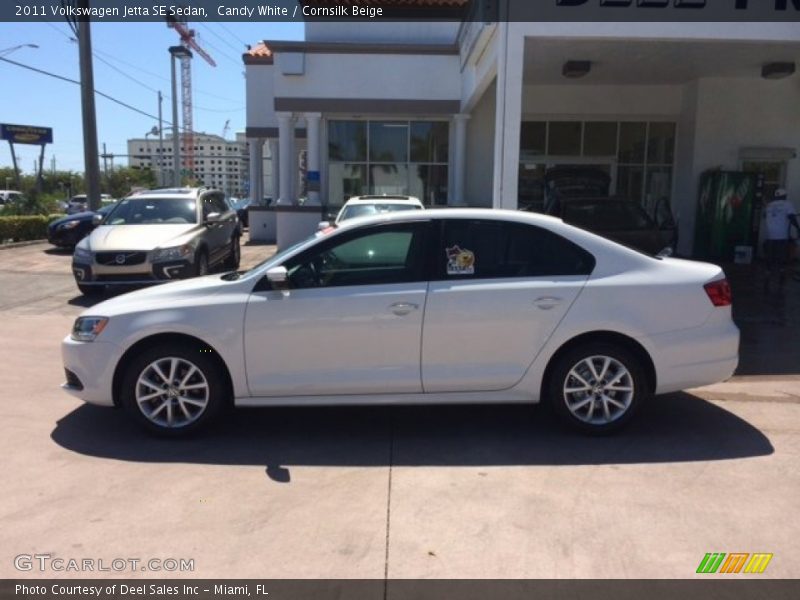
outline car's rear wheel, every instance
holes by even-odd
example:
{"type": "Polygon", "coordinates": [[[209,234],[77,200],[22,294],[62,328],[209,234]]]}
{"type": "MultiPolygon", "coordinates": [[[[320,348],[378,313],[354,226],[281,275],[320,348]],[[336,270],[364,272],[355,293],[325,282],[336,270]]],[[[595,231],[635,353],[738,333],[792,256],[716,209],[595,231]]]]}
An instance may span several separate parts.
{"type": "Polygon", "coordinates": [[[557,359],[549,377],[548,396],[554,410],[566,423],[585,432],[601,434],[615,431],[629,422],[640,405],[650,393],[646,376],[640,360],[628,350],[615,344],[598,342],[585,344],[571,349],[557,359]]]}
{"type": "Polygon", "coordinates": [[[121,404],[136,421],[148,430],[159,435],[174,436],[184,435],[204,426],[214,419],[223,404],[226,391],[225,380],[218,364],[204,347],[181,344],[164,344],[146,350],[135,357],[129,365],[124,375],[120,395],[121,404]]]}
{"type": "Polygon", "coordinates": [[[228,257],[225,262],[225,267],[229,269],[234,270],[239,268],[241,258],[240,237],[238,234],[234,234],[231,241],[231,245],[228,257]]]}

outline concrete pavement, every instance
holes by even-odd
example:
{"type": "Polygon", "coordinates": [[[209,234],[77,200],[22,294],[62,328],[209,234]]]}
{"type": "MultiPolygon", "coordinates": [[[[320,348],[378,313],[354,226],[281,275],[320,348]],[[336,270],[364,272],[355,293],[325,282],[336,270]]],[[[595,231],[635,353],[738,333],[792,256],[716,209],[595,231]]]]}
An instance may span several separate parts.
{"type": "MultiPolygon", "coordinates": [[[[524,406],[262,409],[240,410],[202,437],[177,442],[144,436],[121,412],[84,405],[63,393],[59,343],[84,305],[65,267],[69,259],[35,246],[0,252],[0,306],[6,319],[0,333],[0,380],[11,387],[0,398],[1,446],[7,478],[0,499],[1,577],[80,577],[86,573],[18,572],[13,563],[16,554],[50,553],[63,558],[194,558],[195,571],[179,573],[93,573],[100,576],[367,578],[692,577],[705,552],[771,552],[775,555],[763,577],[799,577],[800,526],[793,517],[800,494],[800,376],[790,373],[742,376],[727,383],[654,399],[622,436],[590,439],[564,430],[541,408],[524,406]]],[[[245,248],[252,261],[272,248],[245,248]]]]}

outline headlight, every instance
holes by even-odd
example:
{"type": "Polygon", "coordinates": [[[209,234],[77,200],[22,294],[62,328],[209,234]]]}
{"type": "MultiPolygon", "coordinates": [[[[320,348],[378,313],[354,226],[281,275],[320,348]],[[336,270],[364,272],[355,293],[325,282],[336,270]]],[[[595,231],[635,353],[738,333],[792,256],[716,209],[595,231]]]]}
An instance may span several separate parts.
{"type": "Polygon", "coordinates": [[[93,253],[85,248],[76,247],[73,255],[73,259],[77,261],[84,261],[91,262],[93,259],[93,253]]]}
{"type": "Polygon", "coordinates": [[[80,222],[76,220],[72,221],[69,221],[59,226],[60,229],[72,229],[76,227],[80,224],[80,222]]]}
{"type": "Polygon", "coordinates": [[[193,254],[193,249],[191,245],[185,243],[185,245],[173,247],[158,249],[153,252],[152,259],[154,261],[161,261],[178,260],[187,258],[193,254]]]}
{"type": "Polygon", "coordinates": [[[95,340],[98,335],[103,331],[108,322],[108,318],[102,317],[80,317],[75,321],[71,335],[71,338],[76,341],[90,342],[95,340]]]}

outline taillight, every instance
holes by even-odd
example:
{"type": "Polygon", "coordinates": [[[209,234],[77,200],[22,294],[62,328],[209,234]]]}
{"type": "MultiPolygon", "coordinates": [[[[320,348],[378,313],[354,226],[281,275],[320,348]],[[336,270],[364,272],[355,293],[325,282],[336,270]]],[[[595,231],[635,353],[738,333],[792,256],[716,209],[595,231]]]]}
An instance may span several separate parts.
{"type": "Polygon", "coordinates": [[[723,306],[728,306],[732,304],[732,296],[730,284],[727,279],[723,278],[723,279],[713,281],[704,285],[704,288],[713,305],[718,307],[723,306]]]}

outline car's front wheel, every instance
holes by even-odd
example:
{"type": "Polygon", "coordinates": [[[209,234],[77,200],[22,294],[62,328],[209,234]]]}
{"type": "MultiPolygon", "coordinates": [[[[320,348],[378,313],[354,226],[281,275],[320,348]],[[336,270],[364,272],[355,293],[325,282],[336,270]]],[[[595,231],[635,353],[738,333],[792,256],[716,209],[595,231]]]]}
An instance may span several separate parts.
{"type": "Polygon", "coordinates": [[[597,342],[585,344],[571,349],[558,358],[552,370],[549,380],[549,399],[555,411],[566,423],[585,432],[602,434],[614,431],[628,423],[640,405],[650,393],[648,382],[640,360],[627,349],[612,343],[597,342]]]}
{"type": "Polygon", "coordinates": [[[205,347],[186,344],[170,343],[149,348],[133,358],[124,374],[120,395],[121,404],[136,421],[148,430],[160,435],[177,436],[186,434],[204,426],[213,420],[224,403],[226,391],[225,380],[219,365],[205,347]]]}
{"type": "Polygon", "coordinates": [[[209,268],[208,257],[204,250],[200,250],[195,257],[194,266],[194,276],[206,276],[209,272],[209,268]]]}

